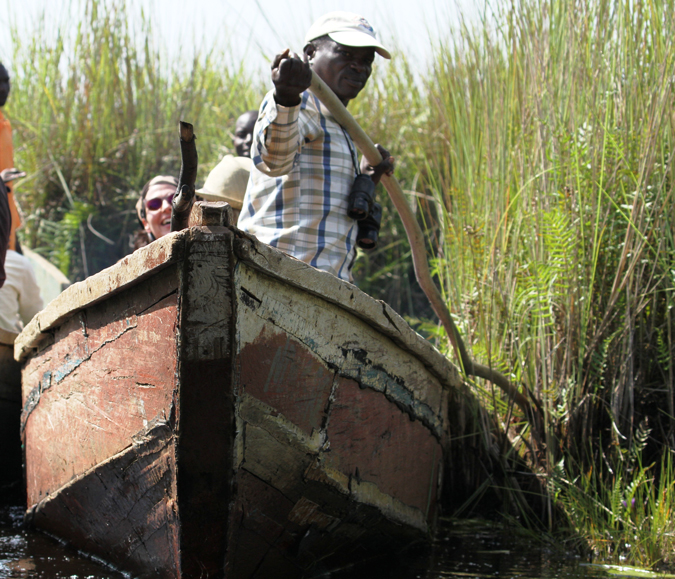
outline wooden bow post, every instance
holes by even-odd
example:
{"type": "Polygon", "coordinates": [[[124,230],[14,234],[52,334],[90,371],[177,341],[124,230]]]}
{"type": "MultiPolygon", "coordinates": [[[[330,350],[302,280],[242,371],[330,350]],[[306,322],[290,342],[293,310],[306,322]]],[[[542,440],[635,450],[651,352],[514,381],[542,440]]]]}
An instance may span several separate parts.
{"type": "Polygon", "coordinates": [[[196,138],[192,124],[180,121],[179,127],[181,154],[181,167],[177,189],[172,202],[171,231],[179,231],[187,227],[196,195],[195,187],[198,165],[198,156],[195,142],[196,138]]]}

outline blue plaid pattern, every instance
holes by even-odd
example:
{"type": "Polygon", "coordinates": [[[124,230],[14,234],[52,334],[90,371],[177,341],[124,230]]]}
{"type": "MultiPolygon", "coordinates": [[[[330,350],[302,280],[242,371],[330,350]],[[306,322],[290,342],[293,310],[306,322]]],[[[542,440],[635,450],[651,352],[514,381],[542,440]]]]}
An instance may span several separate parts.
{"type": "Polygon", "coordinates": [[[355,148],[350,138],[315,96],[306,90],[299,106],[287,107],[275,104],[273,92],[268,93],[262,103],[254,132],[251,153],[253,165],[238,224],[239,228],[254,235],[260,240],[322,270],[328,271],[342,279],[352,282],[351,267],[355,254],[356,222],[347,216],[348,198],[356,173],[350,147],[355,148]]]}

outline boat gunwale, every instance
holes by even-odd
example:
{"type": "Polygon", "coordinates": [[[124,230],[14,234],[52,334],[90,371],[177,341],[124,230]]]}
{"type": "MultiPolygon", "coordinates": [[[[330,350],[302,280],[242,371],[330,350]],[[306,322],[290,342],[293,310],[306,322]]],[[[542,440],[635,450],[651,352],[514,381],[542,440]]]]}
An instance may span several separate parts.
{"type": "Polygon", "coordinates": [[[42,310],[36,314],[14,341],[14,358],[21,363],[27,358],[32,350],[37,348],[44,339],[48,337],[50,331],[60,326],[77,313],[113,295],[140,283],[152,275],[178,261],[184,253],[186,231],[171,233],[123,258],[115,264],[85,279],[69,286],[42,310]],[[137,261],[148,266],[140,269],[132,267],[137,261]]]}
{"type": "Polygon", "coordinates": [[[167,235],[125,257],[115,264],[67,288],[29,322],[14,342],[14,358],[21,363],[49,336],[51,331],[79,312],[115,294],[130,288],[163,269],[180,261],[184,256],[186,245],[193,236],[193,230],[214,235],[230,234],[234,236],[233,248],[236,258],[265,274],[344,309],[373,326],[400,347],[416,356],[439,380],[444,388],[455,388],[461,386],[461,378],[457,367],[406,323],[401,316],[386,303],[373,298],[351,283],[341,280],[329,273],[317,269],[259,241],[254,237],[231,226],[198,226],[167,235]]]}

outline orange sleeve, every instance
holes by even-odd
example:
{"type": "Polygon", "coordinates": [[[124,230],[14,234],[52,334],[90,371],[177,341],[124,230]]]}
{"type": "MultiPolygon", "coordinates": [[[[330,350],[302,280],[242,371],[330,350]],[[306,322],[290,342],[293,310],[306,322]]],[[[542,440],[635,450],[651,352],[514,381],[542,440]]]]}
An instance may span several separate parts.
{"type": "MultiPolygon", "coordinates": [[[[11,123],[0,111],[0,171],[9,168],[15,167],[14,162],[11,123]]],[[[11,230],[9,238],[9,249],[16,249],[15,231],[21,226],[21,219],[10,184],[7,184],[8,194],[8,202],[11,215],[11,230]]]]}
{"type": "Polygon", "coordinates": [[[6,276],[4,267],[6,252],[8,248],[8,243],[10,232],[10,216],[5,185],[0,180],[0,288],[4,283],[6,276]]]}
{"type": "Polygon", "coordinates": [[[12,138],[12,131],[10,121],[4,117],[4,116],[0,111],[0,171],[5,169],[14,167],[13,147],[12,138]]]}

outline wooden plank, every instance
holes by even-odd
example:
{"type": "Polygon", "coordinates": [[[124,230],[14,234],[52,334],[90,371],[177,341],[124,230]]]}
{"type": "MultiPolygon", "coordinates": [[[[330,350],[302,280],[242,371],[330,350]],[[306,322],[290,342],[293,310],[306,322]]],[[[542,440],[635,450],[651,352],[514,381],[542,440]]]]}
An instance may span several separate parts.
{"type": "MultiPolygon", "coordinates": [[[[275,559],[283,558],[283,553],[288,547],[298,543],[300,539],[299,535],[302,529],[288,520],[294,504],[280,492],[268,484],[251,474],[242,468],[236,475],[237,497],[231,515],[233,523],[229,535],[226,577],[254,577],[259,570],[262,562],[273,551],[281,552],[281,558],[277,555],[275,559]]],[[[294,576],[298,576],[301,570],[293,564],[294,576]]]]}
{"type": "MultiPolygon", "coordinates": [[[[312,295],[299,293],[295,287],[281,282],[241,263],[236,272],[242,323],[239,329],[240,348],[245,348],[247,344],[263,344],[272,340],[284,340],[272,337],[285,333],[319,359],[324,366],[338,371],[340,375],[352,378],[364,386],[384,392],[389,399],[432,429],[439,439],[446,428],[446,408],[441,403],[444,396],[444,387],[423,362],[379,332],[378,328],[347,311],[312,295]]],[[[270,388],[275,379],[251,375],[252,369],[243,369],[245,376],[260,388],[270,388]]],[[[305,388],[298,388],[297,382],[288,382],[289,391],[298,397],[305,394],[309,380],[304,380],[305,388]]],[[[285,354],[280,350],[273,367],[261,366],[260,372],[278,370],[285,354]]],[[[301,349],[293,345],[291,339],[289,346],[296,356],[301,349]]],[[[313,409],[315,425],[318,417],[317,408],[313,409]]],[[[271,345],[266,352],[276,355],[271,345]]]]}
{"type": "Polygon", "coordinates": [[[296,289],[240,264],[236,273],[240,299],[241,320],[238,333],[240,353],[238,363],[244,397],[240,412],[246,426],[242,437],[245,441],[243,467],[274,486],[292,500],[298,500],[304,491],[297,483],[299,465],[309,465],[303,476],[379,508],[389,516],[422,529],[433,522],[442,468],[441,441],[446,423],[446,391],[421,362],[356,316],[315,296],[299,294],[296,289]],[[318,468],[311,468],[306,457],[316,458],[318,468]]]}
{"type": "Polygon", "coordinates": [[[279,430],[268,431],[263,420],[263,429],[247,423],[245,430],[246,448],[244,461],[236,476],[237,493],[231,515],[232,525],[228,538],[229,547],[226,568],[226,577],[298,577],[329,557],[334,564],[358,560],[378,552],[385,552],[402,547],[414,539],[423,537],[427,529],[423,522],[419,531],[401,523],[395,512],[395,500],[389,497],[391,509],[382,509],[382,505],[355,502],[356,493],[366,496],[363,488],[349,488],[349,481],[340,489],[325,483],[325,470],[323,479],[311,471],[314,464],[301,449],[301,444],[290,445],[279,430]],[[279,565],[279,574],[271,574],[270,569],[279,565]],[[309,464],[303,475],[297,466],[309,464]]]}
{"type": "Polygon", "coordinates": [[[48,331],[55,328],[80,311],[110,297],[112,295],[136,285],[160,270],[181,259],[183,250],[185,232],[176,232],[169,234],[124,258],[114,265],[83,281],[74,284],[67,288],[44,309],[35,316],[24,329],[14,343],[15,358],[19,361],[25,359],[32,349],[37,348],[41,342],[49,337],[48,331]]]}
{"type": "Polygon", "coordinates": [[[175,460],[171,432],[167,425],[161,425],[147,432],[143,440],[79,476],[44,499],[28,513],[28,520],[40,528],[55,536],[65,538],[78,549],[99,557],[127,571],[161,579],[179,579],[180,575],[178,532],[179,522],[176,505],[175,460]]]}
{"type": "Polygon", "coordinates": [[[29,504],[34,504],[73,478],[130,445],[134,436],[156,421],[170,419],[175,388],[177,303],[175,272],[167,271],[134,291],[123,293],[68,319],[58,330],[55,344],[31,359],[23,371],[23,393],[24,407],[22,419],[27,457],[26,474],[29,504]]]}
{"type": "Polygon", "coordinates": [[[334,371],[329,370],[321,360],[298,341],[283,332],[276,332],[266,325],[261,334],[251,343],[245,345],[240,354],[240,376],[243,392],[269,405],[309,435],[320,430],[323,424],[327,404],[335,377],[334,371]]]}
{"type": "MultiPolygon", "coordinates": [[[[241,435],[246,439],[242,467],[281,492],[290,500],[298,502],[303,496],[319,505],[323,513],[342,520],[353,512],[360,513],[355,520],[368,528],[384,517],[394,522],[426,532],[428,528],[425,512],[383,492],[373,483],[357,479],[352,473],[346,473],[336,467],[330,457],[331,451],[329,441],[321,448],[312,448],[302,436],[294,435],[294,426],[279,415],[266,420],[256,416],[251,410],[255,406],[247,404],[246,417],[254,419],[245,422],[245,428],[241,435]],[[364,522],[367,517],[375,519],[370,524],[364,522]]],[[[431,521],[434,513],[430,513],[431,521]]]]}
{"type": "Polygon", "coordinates": [[[261,243],[255,238],[242,233],[235,241],[234,248],[237,255],[246,265],[297,289],[303,294],[313,294],[348,311],[353,315],[361,319],[392,340],[400,347],[408,351],[421,360],[430,372],[434,373],[446,388],[453,388],[460,385],[461,379],[457,368],[444,356],[412,329],[392,308],[382,301],[376,301],[352,284],[341,280],[329,273],[320,271],[269,246],[261,243]]]}
{"type": "Polygon", "coordinates": [[[418,421],[411,420],[409,416],[394,405],[382,403],[383,394],[366,388],[360,388],[353,380],[341,379],[337,387],[327,427],[327,439],[330,445],[330,453],[326,453],[327,464],[353,477],[359,484],[363,481],[374,483],[379,490],[426,514],[436,501],[439,481],[439,471],[442,467],[442,451],[439,441],[418,421]]]}

